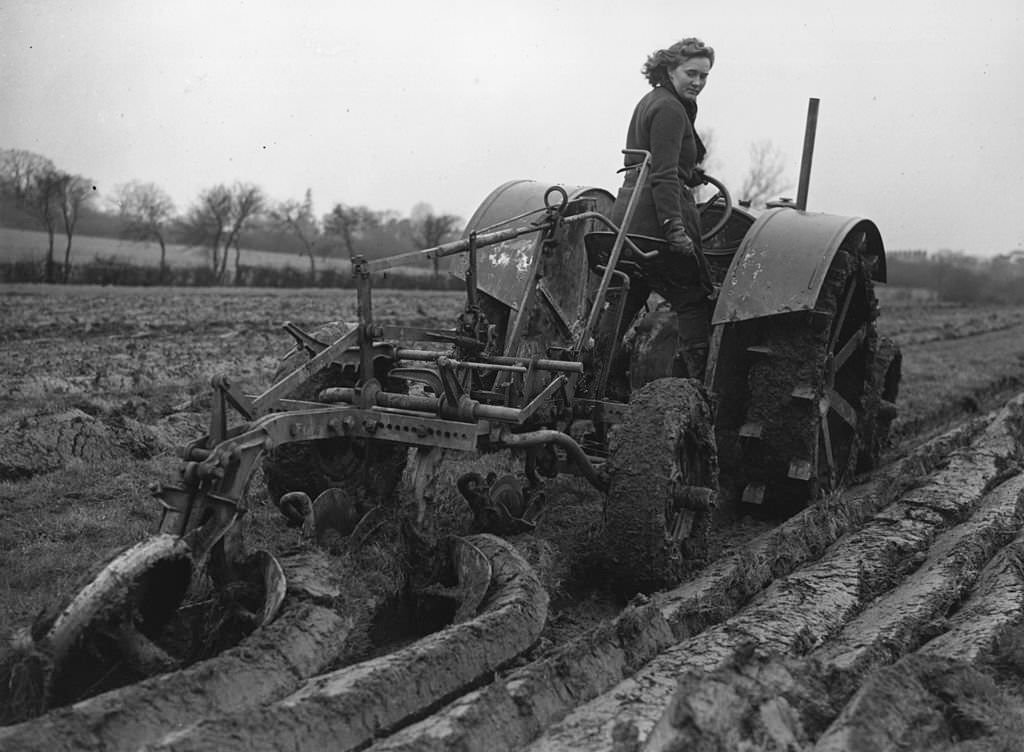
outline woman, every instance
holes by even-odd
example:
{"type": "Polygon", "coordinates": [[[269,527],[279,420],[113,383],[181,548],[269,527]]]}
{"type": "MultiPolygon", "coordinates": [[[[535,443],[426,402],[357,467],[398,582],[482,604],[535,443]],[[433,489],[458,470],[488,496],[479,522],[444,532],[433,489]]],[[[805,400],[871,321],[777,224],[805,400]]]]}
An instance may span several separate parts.
{"type": "Polygon", "coordinates": [[[612,218],[618,225],[623,220],[629,199],[635,190],[641,191],[627,233],[660,239],[664,249],[656,262],[647,265],[632,281],[622,322],[628,326],[653,289],[667,299],[678,319],[675,373],[699,379],[704,377],[710,329],[710,290],[702,280],[696,255],[701,253],[699,216],[689,187],[701,184],[704,175],[698,167],[707,152],[694,126],[697,113],[696,99],[705,86],[714,61],[714,51],[697,38],[686,38],[649,56],[642,71],[653,88],[635,106],[626,137],[626,149],[642,149],[651,153],[651,168],[646,183],[638,187],[636,181],[641,157],[626,155],[626,178],[613,207],[612,218]]]}

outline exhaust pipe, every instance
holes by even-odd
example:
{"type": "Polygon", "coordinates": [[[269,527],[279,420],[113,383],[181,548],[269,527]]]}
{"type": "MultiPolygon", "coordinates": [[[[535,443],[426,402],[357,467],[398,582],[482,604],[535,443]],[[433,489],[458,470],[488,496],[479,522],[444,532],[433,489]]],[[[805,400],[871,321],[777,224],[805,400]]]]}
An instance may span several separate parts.
{"type": "Polygon", "coordinates": [[[809,99],[798,187],[796,208],[801,211],[806,210],[807,202],[807,197],[814,146],[819,104],[820,100],[816,98],[809,99]]]}

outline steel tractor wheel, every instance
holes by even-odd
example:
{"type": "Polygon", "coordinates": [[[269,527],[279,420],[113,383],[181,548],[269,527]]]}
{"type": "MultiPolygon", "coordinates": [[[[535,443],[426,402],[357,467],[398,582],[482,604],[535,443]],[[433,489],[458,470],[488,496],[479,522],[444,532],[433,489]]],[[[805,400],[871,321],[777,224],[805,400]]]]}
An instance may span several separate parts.
{"type": "Polygon", "coordinates": [[[879,337],[873,372],[873,413],[876,419],[865,422],[861,436],[861,445],[856,470],[860,472],[867,472],[879,466],[882,454],[889,446],[891,426],[898,412],[896,404],[902,372],[902,355],[894,341],[887,337],[879,337]]]}
{"type": "MultiPolygon", "coordinates": [[[[404,446],[362,439],[337,438],[315,441],[290,443],[277,448],[266,455],[263,462],[265,481],[272,501],[278,506],[282,496],[288,492],[303,491],[315,500],[327,488],[343,488],[365,506],[392,497],[401,478],[408,452],[404,446]]],[[[291,398],[302,400],[316,400],[319,392],[325,388],[355,386],[356,375],[344,371],[337,363],[316,373],[291,394],[291,398]]],[[[297,349],[281,362],[274,376],[275,382],[311,359],[305,350],[297,349]]],[[[312,332],[315,338],[326,343],[333,342],[348,332],[350,327],[340,322],[331,322],[312,332]]],[[[391,391],[404,390],[404,382],[393,383],[386,380],[390,364],[379,359],[375,366],[377,378],[391,391]]]]}
{"type": "Polygon", "coordinates": [[[737,438],[722,463],[738,469],[745,479],[741,502],[757,506],[771,515],[792,513],[843,485],[852,476],[863,446],[874,426],[879,404],[876,368],[878,341],[875,325],[878,310],[871,277],[870,261],[851,248],[841,247],[834,256],[813,310],[770,316],[757,322],[756,336],[748,338],[747,407],[737,438]]]}
{"type": "Polygon", "coordinates": [[[633,394],[625,419],[611,432],[607,465],[610,483],[604,514],[606,546],[615,588],[627,595],[637,591],[649,592],[676,584],[688,567],[703,563],[717,492],[718,472],[711,411],[705,390],[696,380],[664,377],[647,384],[633,394]]]}

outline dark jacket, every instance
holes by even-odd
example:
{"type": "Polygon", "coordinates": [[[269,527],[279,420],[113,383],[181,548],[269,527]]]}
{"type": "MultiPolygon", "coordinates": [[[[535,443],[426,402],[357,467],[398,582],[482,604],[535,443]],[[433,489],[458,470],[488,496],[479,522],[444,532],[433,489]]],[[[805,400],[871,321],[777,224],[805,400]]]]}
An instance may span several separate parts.
{"type": "MultiPolygon", "coordinates": [[[[629,124],[626,140],[626,149],[643,149],[652,153],[652,160],[648,183],[641,187],[641,194],[628,233],[662,238],[665,221],[674,218],[681,218],[694,241],[699,243],[699,220],[692,196],[686,186],[695,180],[694,169],[703,156],[703,149],[684,101],[668,87],[658,86],[645,95],[636,105],[629,124]]],[[[623,218],[627,202],[635,187],[636,174],[635,170],[627,172],[612,213],[612,220],[619,224],[623,218]]],[[[626,154],[625,166],[638,164],[642,158],[626,154]]],[[[695,112],[695,105],[689,105],[695,112]]]]}

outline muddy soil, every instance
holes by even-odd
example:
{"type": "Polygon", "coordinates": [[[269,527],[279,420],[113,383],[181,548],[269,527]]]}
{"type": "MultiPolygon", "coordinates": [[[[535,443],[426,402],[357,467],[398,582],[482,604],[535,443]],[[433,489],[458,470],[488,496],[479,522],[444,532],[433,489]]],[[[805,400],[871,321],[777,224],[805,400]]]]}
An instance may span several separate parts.
{"type": "MultiPolygon", "coordinates": [[[[708,536],[714,558],[673,588],[625,602],[607,585],[607,561],[599,552],[602,500],[584,484],[559,480],[537,534],[476,542],[493,566],[487,597],[459,624],[444,596],[431,597],[432,612],[417,611],[407,596],[425,582],[398,576],[365,593],[351,589],[381,562],[340,564],[344,551],[313,547],[278,517],[259,478],[249,492],[248,544],[275,552],[288,569],[290,592],[278,620],[204,661],[55,709],[35,720],[0,728],[0,749],[268,748],[473,749],[867,749],[931,749],[969,742],[975,748],[1011,748],[1024,729],[1024,686],[1023,397],[1024,311],[938,307],[882,313],[879,330],[902,345],[904,378],[892,445],[881,470],[783,523],[734,518],[708,536]]],[[[59,593],[73,586],[72,570],[96,558],[95,545],[129,545],[150,529],[156,506],[142,498],[146,483],[174,470],[176,448],[205,430],[206,382],[219,371],[255,387],[265,386],[291,343],[273,331],[283,317],[309,327],[350,316],[354,301],[323,295],[70,289],[52,297],[26,285],[3,297],[6,396],[0,396],[0,509],[3,524],[5,632],[27,626],[43,600],[32,593],[43,578],[59,593]]],[[[442,324],[459,298],[381,293],[375,301],[385,317],[408,323],[442,324]]],[[[453,457],[440,482],[438,528],[469,534],[471,517],[450,488],[464,461],[453,457]]]]}

